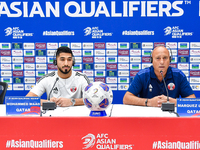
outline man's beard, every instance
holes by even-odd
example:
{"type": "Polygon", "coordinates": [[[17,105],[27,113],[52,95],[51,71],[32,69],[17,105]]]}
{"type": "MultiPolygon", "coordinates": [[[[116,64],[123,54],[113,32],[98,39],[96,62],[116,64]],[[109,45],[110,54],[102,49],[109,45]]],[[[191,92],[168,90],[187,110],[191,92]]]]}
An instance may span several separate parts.
{"type": "Polygon", "coordinates": [[[64,72],[61,68],[58,67],[58,69],[59,69],[61,73],[66,74],[67,74],[71,71],[71,67],[68,71],[66,68],[64,72]]]}

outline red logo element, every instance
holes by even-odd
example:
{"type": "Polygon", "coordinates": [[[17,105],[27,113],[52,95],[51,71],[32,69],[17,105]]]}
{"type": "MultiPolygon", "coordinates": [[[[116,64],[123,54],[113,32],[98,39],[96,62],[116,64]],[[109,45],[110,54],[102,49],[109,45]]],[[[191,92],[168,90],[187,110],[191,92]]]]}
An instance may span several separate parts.
{"type": "Polygon", "coordinates": [[[46,49],[46,43],[35,43],[35,48],[38,49],[46,49]]]}
{"type": "Polygon", "coordinates": [[[37,77],[36,79],[36,83],[40,78],[42,77],[37,77]]]}
{"type": "Polygon", "coordinates": [[[158,46],[165,46],[165,43],[163,42],[154,42],[154,48],[158,46]]]}
{"type": "Polygon", "coordinates": [[[11,56],[11,50],[1,50],[1,56],[11,56]]]}
{"type": "Polygon", "coordinates": [[[118,50],[118,55],[121,56],[129,56],[129,50],[118,50]]]}
{"type": "Polygon", "coordinates": [[[109,69],[117,69],[117,64],[106,64],[106,68],[109,69]]]}
{"type": "Polygon", "coordinates": [[[175,88],[175,84],[173,83],[169,83],[167,87],[168,87],[169,90],[174,90],[175,88]]]}
{"type": "Polygon", "coordinates": [[[187,55],[188,57],[189,53],[189,50],[178,50],[178,55],[187,55]]]}
{"type": "Polygon", "coordinates": [[[74,87],[70,88],[70,91],[74,93],[77,89],[77,87],[74,87]]]}
{"type": "Polygon", "coordinates": [[[57,68],[58,67],[53,64],[48,64],[48,70],[56,70],[57,68]]]}
{"type": "Polygon", "coordinates": [[[170,64],[171,67],[177,68],[177,64],[170,64]]]}
{"type": "Polygon", "coordinates": [[[105,49],[105,43],[95,43],[95,49],[105,49]]]}
{"type": "Polygon", "coordinates": [[[150,57],[142,57],[142,62],[150,62],[150,57]]]}
{"type": "Polygon", "coordinates": [[[93,63],[94,62],[93,57],[83,57],[83,63],[93,63]]]}
{"type": "Polygon", "coordinates": [[[136,74],[140,71],[133,71],[131,70],[130,72],[130,76],[136,76],[136,74]]]}
{"type": "Polygon", "coordinates": [[[200,71],[190,71],[190,76],[198,76],[199,78],[200,74],[200,71]]]}
{"type": "Polygon", "coordinates": [[[95,77],[95,82],[99,82],[98,81],[105,83],[105,77],[95,77]]]}
{"type": "Polygon", "coordinates": [[[24,57],[24,63],[35,63],[35,57],[24,57]]]}
{"type": "Polygon", "coordinates": [[[23,76],[23,71],[13,71],[13,76],[23,76]]]}

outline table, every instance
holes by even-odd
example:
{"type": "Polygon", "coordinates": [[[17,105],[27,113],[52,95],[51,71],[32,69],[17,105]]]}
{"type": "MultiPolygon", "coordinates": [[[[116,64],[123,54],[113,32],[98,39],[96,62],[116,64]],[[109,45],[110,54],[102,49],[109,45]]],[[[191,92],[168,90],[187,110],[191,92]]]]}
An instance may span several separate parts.
{"type": "MultiPolygon", "coordinates": [[[[162,111],[161,108],[153,107],[135,106],[129,105],[116,104],[112,105],[106,109],[106,113],[108,117],[176,117],[176,114],[162,111]]],[[[83,106],[76,106],[74,107],[57,107],[57,109],[56,110],[48,111],[44,114],[41,116],[78,116],[80,117],[85,116],[89,116],[90,112],[90,111],[87,107],[83,106]]]]}
{"type": "MultiPolygon", "coordinates": [[[[113,104],[107,108],[106,111],[107,117],[176,117],[176,114],[162,111],[161,108],[153,107],[137,106],[127,105],[117,104],[113,104]]],[[[67,116],[74,117],[85,117],[89,116],[90,112],[90,111],[87,107],[83,105],[84,106],[80,106],[62,107],[58,107],[54,110],[49,110],[42,114],[42,116],[46,116],[63,117],[67,116]]],[[[5,116],[6,114],[6,110],[5,105],[0,105],[0,116],[5,116]]]]}

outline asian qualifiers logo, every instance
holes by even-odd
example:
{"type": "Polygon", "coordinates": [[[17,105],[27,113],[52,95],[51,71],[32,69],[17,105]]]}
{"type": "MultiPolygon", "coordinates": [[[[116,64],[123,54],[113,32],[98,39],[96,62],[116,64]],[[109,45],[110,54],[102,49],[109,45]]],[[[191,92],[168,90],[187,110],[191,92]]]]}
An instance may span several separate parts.
{"type": "Polygon", "coordinates": [[[13,35],[13,39],[21,39],[25,36],[33,36],[33,33],[25,33],[24,30],[20,30],[19,27],[15,27],[11,28],[12,27],[6,27],[8,28],[4,29],[5,33],[5,36],[13,35]]]}
{"type": "Polygon", "coordinates": [[[13,28],[9,27],[4,30],[6,35],[4,36],[8,36],[12,34],[12,29],[13,28]]]}
{"type": "Polygon", "coordinates": [[[87,36],[91,34],[91,30],[93,30],[89,27],[88,27],[84,29],[85,33],[84,31],[85,35],[86,36],[87,36]]]}
{"type": "Polygon", "coordinates": [[[117,139],[110,139],[108,133],[99,133],[95,136],[96,135],[90,133],[80,139],[83,140],[83,148],[81,149],[88,149],[93,147],[94,145],[96,148],[97,149],[111,149],[115,150],[120,149],[132,150],[134,145],[132,144],[117,144],[117,139]]]}
{"type": "Polygon", "coordinates": [[[87,36],[92,35],[92,38],[102,38],[104,36],[112,36],[113,34],[114,33],[105,32],[102,30],[98,28],[100,27],[87,27],[83,30],[85,34],[84,36],[87,36]]]}
{"type": "Polygon", "coordinates": [[[171,29],[172,31],[171,27],[167,27],[163,30],[165,30],[165,36],[171,34],[171,29]]]}
{"type": "Polygon", "coordinates": [[[95,136],[94,135],[89,133],[89,134],[85,136],[80,140],[84,140],[83,145],[84,145],[83,149],[86,149],[90,147],[90,148],[94,146],[95,142],[95,136]]]}
{"type": "Polygon", "coordinates": [[[185,36],[193,36],[193,32],[185,32],[184,29],[179,29],[179,26],[175,26],[171,27],[169,26],[165,28],[164,29],[164,36],[172,35],[172,38],[183,38],[185,36]]]}

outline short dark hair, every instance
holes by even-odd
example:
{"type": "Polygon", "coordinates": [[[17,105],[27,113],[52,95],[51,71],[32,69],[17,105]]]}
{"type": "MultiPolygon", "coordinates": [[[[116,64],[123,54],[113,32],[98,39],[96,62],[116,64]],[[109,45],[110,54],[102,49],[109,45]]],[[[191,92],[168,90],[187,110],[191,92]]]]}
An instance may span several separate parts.
{"type": "Polygon", "coordinates": [[[72,51],[69,47],[63,46],[64,47],[59,47],[56,52],[56,57],[61,53],[70,53],[72,56],[73,58],[73,54],[72,51]]]}

